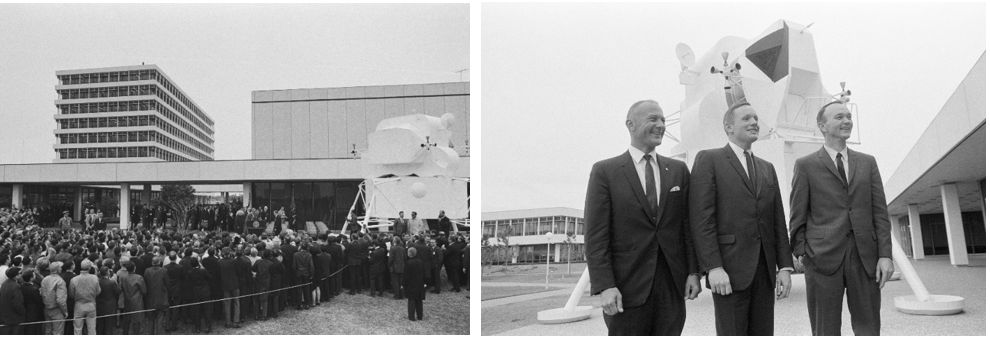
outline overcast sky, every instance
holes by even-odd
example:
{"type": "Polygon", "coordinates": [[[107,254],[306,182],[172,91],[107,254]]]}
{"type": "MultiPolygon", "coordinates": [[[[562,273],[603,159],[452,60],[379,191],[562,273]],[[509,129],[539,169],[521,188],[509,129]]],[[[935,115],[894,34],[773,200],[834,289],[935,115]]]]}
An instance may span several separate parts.
{"type": "MultiPolygon", "coordinates": [[[[823,84],[830,93],[839,93],[839,81],[845,81],[859,107],[859,126],[862,132],[862,144],[851,148],[876,156],[884,181],[890,176],[986,48],[986,8],[984,3],[950,4],[789,4],[485,4],[481,8],[481,117],[482,135],[480,202],[483,212],[560,206],[582,209],[590,168],[594,162],[618,155],[629,147],[629,137],[623,123],[628,106],[640,99],[656,99],[667,114],[677,111],[685,93],[678,80],[679,66],[674,51],[677,42],[687,43],[699,58],[725,35],[753,39],[780,18],[812,27],[823,84]]],[[[665,140],[658,150],[665,156],[676,142],[665,140]]],[[[678,125],[667,129],[679,137],[678,125]]]]}
{"type": "Polygon", "coordinates": [[[0,4],[0,164],[49,163],[53,159],[56,70],[147,64],[156,64],[215,121],[215,159],[249,159],[251,155],[251,91],[256,90],[452,82],[469,79],[470,74],[456,72],[470,67],[469,4],[399,4],[211,5],[33,4],[0,4]]]}

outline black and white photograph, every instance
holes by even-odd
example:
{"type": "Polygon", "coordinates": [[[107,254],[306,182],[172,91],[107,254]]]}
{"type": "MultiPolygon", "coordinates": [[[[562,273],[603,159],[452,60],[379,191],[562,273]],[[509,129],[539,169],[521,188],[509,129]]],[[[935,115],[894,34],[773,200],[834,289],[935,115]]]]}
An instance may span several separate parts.
{"type": "Polygon", "coordinates": [[[481,180],[476,188],[481,208],[481,336],[577,336],[640,335],[691,336],[986,335],[986,3],[551,3],[482,3],[481,8],[481,180]]]}
{"type": "Polygon", "coordinates": [[[37,4],[0,4],[0,269],[0,335],[109,335],[469,335],[471,331],[470,263],[471,101],[470,4],[37,4]]]}

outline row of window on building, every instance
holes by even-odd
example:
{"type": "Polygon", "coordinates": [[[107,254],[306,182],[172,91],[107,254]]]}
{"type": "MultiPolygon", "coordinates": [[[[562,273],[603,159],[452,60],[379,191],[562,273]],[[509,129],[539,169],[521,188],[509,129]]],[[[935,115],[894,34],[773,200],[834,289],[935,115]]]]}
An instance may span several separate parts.
{"type": "Polygon", "coordinates": [[[152,146],[141,146],[137,147],[74,148],[60,148],[56,150],[59,159],[93,159],[116,158],[144,158],[151,157],[166,161],[189,161],[189,159],[163,149],[152,146]]]}
{"type": "MultiPolygon", "coordinates": [[[[211,137],[198,130],[193,128],[187,121],[179,119],[177,115],[163,104],[153,100],[141,100],[139,101],[105,102],[97,103],[67,104],[58,105],[58,114],[66,115],[77,114],[114,112],[133,112],[154,110],[160,113],[173,123],[192,133],[202,140],[207,142],[211,147],[214,141],[211,137]]],[[[94,118],[89,118],[90,122],[98,122],[100,128],[105,126],[94,118]]],[[[97,125],[87,126],[94,129],[97,125]]],[[[115,127],[112,124],[108,127],[115,127]]]]}
{"type": "Polygon", "coordinates": [[[512,219],[485,221],[483,223],[483,234],[492,237],[503,234],[510,236],[521,236],[542,235],[551,232],[555,234],[566,234],[571,232],[575,235],[584,235],[584,223],[583,218],[570,217],[564,216],[553,216],[551,217],[538,217],[519,219],[512,219]]]}
{"type": "Polygon", "coordinates": [[[136,70],[113,72],[90,73],[66,75],[58,76],[61,85],[102,83],[134,81],[154,79],[163,87],[171,93],[175,95],[181,103],[192,109],[202,120],[212,126],[215,122],[210,119],[177,88],[163,75],[156,70],[152,69],[136,70]]]}
{"type": "Polygon", "coordinates": [[[101,143],[142,142],[153,141],[170,148],[194,156],[200,160],[212,160],[212,158],[173,139],[164,134],[154,131],[127,131],[125,132],[78,133],[57,134],[60,144],[78,144],[101,143]]]}
{"type": "MultiPolygon", "coordinates": [[[[60,99],[64,100],[68,99],[87,98],[142,96],[155,95],[164,102],[176,110],[191,122],[208,134],[213,134],[212,122],[209,126],[199,119],[195,118],[185,107],[179,106],[177,101],[163,89],[155,85],[137,85],[135,86],[127,86],[81,89],[67,89],[59,90],[60,99]]],[[[62,114],[90,113],[124,111],[127,107],[111,104],[127,102],[100,102],[84,103],[62,104],[57,106],[62,114]]]]}

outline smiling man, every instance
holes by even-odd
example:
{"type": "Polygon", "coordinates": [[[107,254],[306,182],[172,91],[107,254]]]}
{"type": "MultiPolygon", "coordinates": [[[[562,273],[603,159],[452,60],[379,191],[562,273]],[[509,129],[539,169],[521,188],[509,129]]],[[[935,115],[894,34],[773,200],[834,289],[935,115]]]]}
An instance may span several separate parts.
{"type": "Polygon", "coordinates": [[[848,149],[846,145],[853,126],[851,113],[842,102],[831,102],[820,109],[817,118],[818,126],[826,141],[823,148],[795,161],[791,198],[791,237],[792,251],[806,267],[807,301],[813,335],[840,335],[843,295],[848,294],[848,306],[855,335],[880,335],[880,291],[893,272],[890,225],[881,177],[874,157],[848,149]]]}
{"type": "Polygon", "coordinates": [[[723,117],[723,128],[730,142],[725,147],[700,151],[696,156],[691,176],[691,190],[689,194],[691,225],[694,244],[698,254],[699,269],[707,273],[706,284],[712,291],[715,310],[716,331],[718,335],[774,335],[774,296],[784,299],[788,296],[791,284],[790,277],[793,267],[781,197],[773,164],[754,155],[750,147],[759,137],[758,115],[748,103],[740,102],[729,107],[723,117]]]}
{"type": "Polygon", "coordinates": [[[585,204],[586,248],[592,295],[600,295],[609,335],[680,335],[685,321],[685,299],[694,299],[701,290],[687,216],[687,194],[690,175],[684,162],[659,156],[654,148],[661,144],[665,130],[663,111],[655,101],[645,100],[634,103],[627,113],[625,124],[630,134],[631,147],[621,155],[596,163],[591,171],[585,204]]]}

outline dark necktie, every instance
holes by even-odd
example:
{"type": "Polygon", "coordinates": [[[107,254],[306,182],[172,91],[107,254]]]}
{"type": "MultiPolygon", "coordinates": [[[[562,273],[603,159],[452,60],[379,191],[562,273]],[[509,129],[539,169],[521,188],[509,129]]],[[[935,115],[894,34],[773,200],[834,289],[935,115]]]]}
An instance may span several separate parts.
{"type": "Polygon", "coordinates": [[[748,171],[748,175],[751,183],[754,189],[758,188],[756,187],[756,178],[755,163],[751,151],[745,151],[744,153],[746,158],[748,171]]]}
{"type": "Polygon", "coordinates": [[[845,168],[842,161],[842,154],[838,153],[836,157],[836,165],[844,186],[848,186],[848,181],[845,172],[845,168]]]}
{"type": "Polygon", "coordinates": [[[657,203],[658,199],[657,195],[656,184],[650,154],[645,154],[644,159],[646,160],[645,173],[645,178],[647,199],[650,205],[651,213],[651,217],[655,218],[657,210],[657,203]]]}

